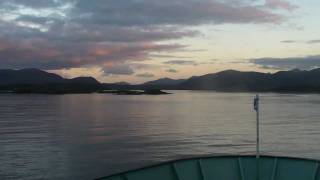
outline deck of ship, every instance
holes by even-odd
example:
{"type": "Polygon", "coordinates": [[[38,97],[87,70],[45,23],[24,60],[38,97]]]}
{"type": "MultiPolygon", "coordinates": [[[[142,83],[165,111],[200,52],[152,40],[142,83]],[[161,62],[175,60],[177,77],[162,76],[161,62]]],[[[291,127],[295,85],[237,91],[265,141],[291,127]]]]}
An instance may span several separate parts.
{"type": "MultiPolygon", "coordinates": [[[[220,156],[218,157],[195,158],[173,161],[160,164],[113,175],[107,177],[99,178],[99,180],[257,180],[257,159],[253,156],[220,156]]],[[[320,161],[316,160],[305,159],[284,157],[261,156],[259,162],[259,180],[320,180],[319,163],[320,161]]]]}

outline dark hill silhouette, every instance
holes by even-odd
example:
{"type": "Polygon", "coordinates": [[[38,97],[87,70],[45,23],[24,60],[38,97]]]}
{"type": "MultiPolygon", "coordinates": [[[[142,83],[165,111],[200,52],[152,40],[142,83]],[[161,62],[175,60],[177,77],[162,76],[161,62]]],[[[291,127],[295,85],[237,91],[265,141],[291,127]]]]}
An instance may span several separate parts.
{"type": "Polygon", "coordinates": [[[27,84],[41,84],[60,83],[64,83],[65,79],[58,75],[39,70],[40,69],[27,69],[17,70],[3,69],[5,70],[0,70],[0,85],[8,85],[27,84]]]}
{"type": "Polygon", "coordinates": [[[91,77],[78,77],[71,79],[67,80],[67,82],[75,84],[99,84],[99,80],[98,82],[95,78],[91,77]]]}
{"type": "Polygon", "coordinates": [[[118,85],[127,85],[125,86],[130,85],[130,83],[122,81],[120,82],[115,82],[111,84],[118,85]]]}
{"type": "Polygon", "coordinates": [[[220,72],[191,78],[188,80],[180,84],[179,87],[180,89],[201,90],[209,90],[232,91],[247,91],[261,89],[266,89],[267,83],[268,78],[270,74],[261,73],[255,72],[243,72],[232,70],[227,70],[220,72]]]}
{"type": "Polygon", "coordinates": [[[145,85],[148,86],[157,85],[167,85],[171,86],[173,85],[177,85],[185,81],[185,79],[176,79],[166,78],[163,78],[159,79],[151,81],[146,82],[141,85],[145,85]]]}
{"type": "Polygon", "coordinates": [[[250,72],[243,72],[232,70],[223,71],[218,73],[204,75],[202,76],[191,78],[184,82],[179,85],[178,89],[203,90],[232,91],[284,91],[315,92],[319,91],[320,87],[320,69],[316,69],[308,71],[303,71],[295,69],[290,71],[280,71],[276,73],[272,74],[268,73],[250,72]]]}
{"type": "Polygon", "coordinates": [[[38,69],[31,69],[13,70],[5,69],[0,71],[0,92],[28,93],[45,93],[54,94],[77,93],[86,93],[95,92],[101,89],[102,85],[95,79],[91,77],[79,77],[71,79],[67,79],[53,73],[49,73],[38,69]]]}
{"type": "Polygon", "coordinates": [[[0,85],[31,85],[52,84],[67,84],[71,83],[76,84],[99,84],[99,82],[95,79],[91,77],[79,77],[71,79],[66,79],[56,74],[52,73],[48,73],[48,72],[37,69],[25,69],[17,70],[3,69],[5,70],[0,70],[0,85]]]}

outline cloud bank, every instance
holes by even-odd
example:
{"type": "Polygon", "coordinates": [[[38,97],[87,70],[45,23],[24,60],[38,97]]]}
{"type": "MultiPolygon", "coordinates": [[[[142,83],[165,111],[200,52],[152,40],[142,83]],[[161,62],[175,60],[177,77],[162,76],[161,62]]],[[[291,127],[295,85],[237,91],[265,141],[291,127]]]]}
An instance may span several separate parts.
{"type": "Polygon", "coordinates": [[[316,55],[314,56],[299,57],[281,58],[265,58],[253,59],[249,61],[252,63],[261,66],[262,68],[273,69],[296,69],[294,68],[302,69],[306,69],[306,70],[310,69],[319,68],[320,66],[320,55],[316,55]]]}
{"type": "Polygon", "coordinates": [[[155,76],[154,74],[146,72],[146,73],[137,74],[136,76],[138,77],[145,78],[151,78],[155,76]]]}
{"type": "Polygon", "coordinates": [[[173,60],[169,61],[163,62],[163,64],[176,65],[198,65],[195,61],[189,60],[173,60]]]}
{"type": "Polygon", "coordinates": [[[111,64],[113,65],[107,66],[104,68],[104,74],[107,75],[130,75],[134,74],[134,70],[128,65],[124,64],[119,64],[121,65],[115,64],[116,65],[111,64]]]}
{"type": "Polygon", "coordinates": [[[176,73],[179,72],[175,69],[167,69],[166,72],[172,73],[176,73]]]}
{"type": "Polygon", "coordinates": [[[123,64],[133,61],[142,61],[150,59],[153,53],[162,52],[170,52],[182,50],[187,46],[169,43],[166,40],[176,40],[188,37],[198,36],[199,32],[189,29],[195,25],[231,23],[236,24],[253,24],[280,23],[286,20],[286,16],[277,12],[278,9],[293,10],[294,6],[283,0],[267,0],[265,5],[255,5],[253,1],[228,2],[223,0],[204,0],[200,1],[188,0],[82,0],[1,0],[0,5],[0,68],[23,68],[30,67],[53,70],[91,66],[100,66],[104,68],[107,75],[120,72],[130,74],[130,70],[123,67],[108,67],[109,63],[123,64]]]}

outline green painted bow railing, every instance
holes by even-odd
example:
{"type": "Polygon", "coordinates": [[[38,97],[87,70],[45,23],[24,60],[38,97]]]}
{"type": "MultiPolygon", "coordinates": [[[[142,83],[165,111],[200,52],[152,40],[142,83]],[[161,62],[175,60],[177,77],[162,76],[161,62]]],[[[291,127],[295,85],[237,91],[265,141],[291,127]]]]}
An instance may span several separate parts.
{"type": "Polygon", "coordinates": [[[113,175],[107,177],[99,178],[99,180],[258,180],[320,180],[319,161],[315,160],[282,157],[262,156],[260,158],[259,165],[260,169],[257,171],[256,157],[251,156],[224,156],[220,157],[197,158],[174,161],[126,172],[113,175]],[[256,175],[259,171],[259,177],[256,175]]]}

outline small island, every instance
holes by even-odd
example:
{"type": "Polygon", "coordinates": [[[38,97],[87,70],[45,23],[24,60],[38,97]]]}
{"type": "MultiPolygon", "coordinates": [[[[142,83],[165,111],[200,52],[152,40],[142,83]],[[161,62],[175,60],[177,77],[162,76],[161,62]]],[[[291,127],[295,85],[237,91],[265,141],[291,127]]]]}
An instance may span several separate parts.
{"type": "Polygon", "coordinates": [[[172,93],[165,92],[161,90],[157,89],[151,89],[149,90],[142,90],[144,91],[138,90],[105,90],[98,92],[101,93],[108,94],[125,95],[163,95],[170,94],[172,93]]]}

